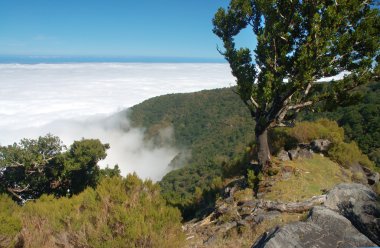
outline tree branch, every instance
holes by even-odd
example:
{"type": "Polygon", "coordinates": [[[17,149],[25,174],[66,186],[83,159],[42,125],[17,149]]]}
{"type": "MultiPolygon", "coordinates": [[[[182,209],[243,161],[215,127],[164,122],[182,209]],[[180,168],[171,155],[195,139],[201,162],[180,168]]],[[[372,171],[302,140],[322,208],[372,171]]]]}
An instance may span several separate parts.
{"type": "Polygon", "coordinates": [[[276,210],[281,212],[294,213],[302,213],[309,210],[314,206],[316,205],[320,205],[326,201],[326,195],[321,195],[319,196],[315,196],[303,202],[294,202],[286,203],[260,200],[257,205],[256,208],[268,210],[276,210]]]}
{"type": "Polygon", "coordinates": [[[250,101],[258,110],[259,106],[258,103],[254,100],[252,96],[250,97],[250,101]]]}
{"type": "Polygon", "coordinates": [[[294,110],[299,109],[304,107],[309,106],[313,104],[313,101],[308,101],[306,102],[294,105],[289,106],[288,109],[289,110],[294,110]]]}
{"type": "Polygon", "coordinates": [[[11,188],[7,188],[7,191],[13,195],[15,197],[21,201],[21,202],[25,200],[24,199],[13,191],[11,188]]]}

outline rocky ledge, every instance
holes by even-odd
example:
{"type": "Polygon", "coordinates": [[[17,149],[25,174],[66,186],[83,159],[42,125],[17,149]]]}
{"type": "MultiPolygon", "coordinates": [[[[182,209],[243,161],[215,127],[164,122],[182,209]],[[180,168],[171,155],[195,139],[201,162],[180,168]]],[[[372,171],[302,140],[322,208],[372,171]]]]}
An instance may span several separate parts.
{"type": "Polygon", "coordinates": [[[263,234],[252,247],[257,248],[304,247],[367,247],[380,246],[380,197],[369,188],[360,184],[339,184],[326,195],[326,199],[323,205],[313,207],[310,212],[306,221],[289,224],[282,227],[276,227],[263,234]]]}

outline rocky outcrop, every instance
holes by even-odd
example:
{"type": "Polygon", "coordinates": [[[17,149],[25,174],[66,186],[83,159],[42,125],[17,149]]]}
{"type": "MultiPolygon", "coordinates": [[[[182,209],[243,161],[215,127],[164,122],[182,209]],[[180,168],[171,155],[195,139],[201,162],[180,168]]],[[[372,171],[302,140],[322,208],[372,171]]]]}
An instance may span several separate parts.
{"type": "Polygon", "coordinates": [[[314,140],[310,143],[300,144],[295,148],[287,151],[283,150],[279,150],[281,151],[277,154],[277,156],[280,161],[295,160],[301,158],[312,158],[314,152],[319,153],[327,152],[330,147],[332,143],[328,140],[322,139],[317,139],[319,140],[314,140]]]}
{"type": "Polygon", "coordinates": [[[380,176],[378,172],[371,171],[369,168],[363,166],[362,168],[367,178],[368,182],[366,182],[370,185],[373,185],[379,182],[380,180],[380,176]]]}
{"type": "Polygon", "coordinates": [[[337,213],[336,212],[324,207],[314,207],[311,212],[306,222],[299,222],[287,225],[281,228],[275,228],[271,230],[264,235],[254,244],[253,248],[271,248],[294,247],[300,248],[303,247],[349,247],[374,246],[375,244],[351,225],[350,221],[337,213]]]}
{"type": "Polygon", "coordinates": [[[280,228],[275,228],[263,234],[253,246],[256,248],[303,247],[354,247],[373,246],[380,245],[380,206],[379,197],[370,189],[363,185],[357,184],[339,184],[327,194],[324,205],[315,207],[311,210],[308,218],[306,222],[299,222],[286,225],[280,228]]]}
{"type": "Polygon", "coordinates": [[[326,198],[325,205],[327,207],[338,212],[349,220],[359,230],[370,238],[374,242],[380,246],[380,197],[369,188],[360,184],[340,184],[330,191],[326,198]]]}
{"type": "Polygon", "coordinates": [[[281,161],[286,161],[290,160],[290,158],[288,152],[284,150],[282,150],[277,154],[277,158],[281,161]]]}
{"type": "Polygon", "coordinates": [[[310,144],[311,149],[316,152],[327,152],[329,148],[332,143],[332,142],[326,139],[316,139],[318,140],[313,140],[310,144]]]}

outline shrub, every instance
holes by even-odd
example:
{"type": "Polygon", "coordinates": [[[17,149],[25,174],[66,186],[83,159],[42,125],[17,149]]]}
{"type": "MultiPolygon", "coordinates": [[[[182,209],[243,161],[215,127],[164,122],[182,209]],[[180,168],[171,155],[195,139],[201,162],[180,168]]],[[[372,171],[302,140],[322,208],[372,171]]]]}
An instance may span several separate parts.
{"type": "Polygon", "coordinates": [[[313,122],[305,121],[296,123],[294,127],[287,130],[288,135],[295,138],[299,143],[309,143],[313,140],[322,138],[323,139],[328,139],[334,143],[343,142],[344,138],[344,129],[338,126],[337,122],[327,119],[323,118],[313,122]]]}
{"type": "Polygon", "coordinates": [[[16,235],[21,229],[22,228],[21,224],[21,220],[19,216],[18,215],[18,211],[20,207],[12,201],[12,199],[7,196],[4,194],[5,195],[0,195],[0,235],[11,236],[11,237],[16,235]]]}
{"type": "Polygon", "coordinates": [[[272,154],[277,154],[279,153],[281,149],[290,150],[296,147],[297,147],[298,143],[299,143],[297,139],[289,134],[290,132],[289,128],[277,128],[273,129],[270,129],[268,133],[269,144],[270,148],[272,154]]]}
{"type": "Polygon", "coordinates": [[[328,152],[329,157],[343,166],[347,168],[356,163],[358,163],[369,168],[374,168],[374,166],[373,162],[369,160],[367,156],[361,152],[361,151],[357,145],[353,140],[351,143],[343,143],[345,142],[334,143],[328,152]]]}
{"type": "Polygon", "coordinates": [[[159,187],[151,181],[142,181],[135,175],[128,175],[127,178],[115,177],[104,177],[96,189],[88,188],[81,193],[70,198],[64,197],[57,199],[50,195],[44,195],[34,202],[28,202],[22,207],[15,206],[9,198],[0,197],[0,233],[7,233],[14,234],[20,231],[21,227],[27,231],[22,233],[26,247],[50,247],[54,239],[64,242],[61,238],[70,237],[70,241],[74,246],[93,247],[180,247],[184,239],[181,229],[181,219],[180,212],[172,207],[168,207],[159,192],[159,187]],[[11,216],[13,211],[16,216],[11,216]]]}

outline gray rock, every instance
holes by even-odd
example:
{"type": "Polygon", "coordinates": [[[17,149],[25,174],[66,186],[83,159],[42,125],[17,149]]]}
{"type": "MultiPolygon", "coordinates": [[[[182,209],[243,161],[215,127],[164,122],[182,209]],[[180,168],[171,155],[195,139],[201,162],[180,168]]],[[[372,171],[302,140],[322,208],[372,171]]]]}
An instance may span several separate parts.
{"type": "Polygon", "coordinates": [[[368,168],[364,167],[362,167],[362,169],[365,174],[367,178],[368,183],[369,185],[373,185],[379,182],[380,178],[380,177],[379,173],[372,171],[368,168]]]}
{"type": "Polygon", "coordinates": [[[245,216],[249,215],[255,210],[257,203],[256,201],[252,200],[245,202],[238,208],[238,212],[241,216],[245,216]]]}
{"type": "Polygon", "coordinates": [[[252,247],[255,248],[271,248],[294,247],[300,248],[303,247],[314,248],[327,247],[348,247],[371,246],[375,245],[373,242],[351,225],[350,221],[337,213],[325,207],[314,207],[311,212],[306,222],[299,222],[286,225],[282,228],[277,227],[262,235],[252,247]]]}
{"type": "Polygon", "coordinates": [[[286,150],[281,150],[277,155],[278,159],[281,161],[286,161],[290,160],[290,158],[288,152],[284,151],[286,150]]]}
{"type": "Polygon", "coordinates": [[[316,139],[318,140],[313,140],[310,144],[312,150],[316,152],[324,152],[328,151],[329,148],[332,142],[326,139],[316,139]]]}
{"type": "Polygon", "coordinates": [[[368,184],[371,185],[373,185],[379,182],[380,180],[380,174],[376,172],[373,173],[369,175],[367,175],[368,184]]]}
{"type": "Polygon", "coordinates": [[[328,193],[325,205],[327,207],[338,212],[349,220],[359,230],[374,242],[380,246],[380,197],[369,188],[361,184],[339,184],[328,193]]]}
{"type": "Polygon", "coordinates": [[[306,158],[309,159],[313,157],[313,152],[307,149],[303,149],[305,148],[301,149],[298,152],[298,157],[302,158],[306,158]]]}
{"type": "Polygon", "coordinates": [[[288,153],[291,160],[294,160],[298,158],[299,156],[298,149],[292,149],[294,150],[289,150],[288,153]]]}

